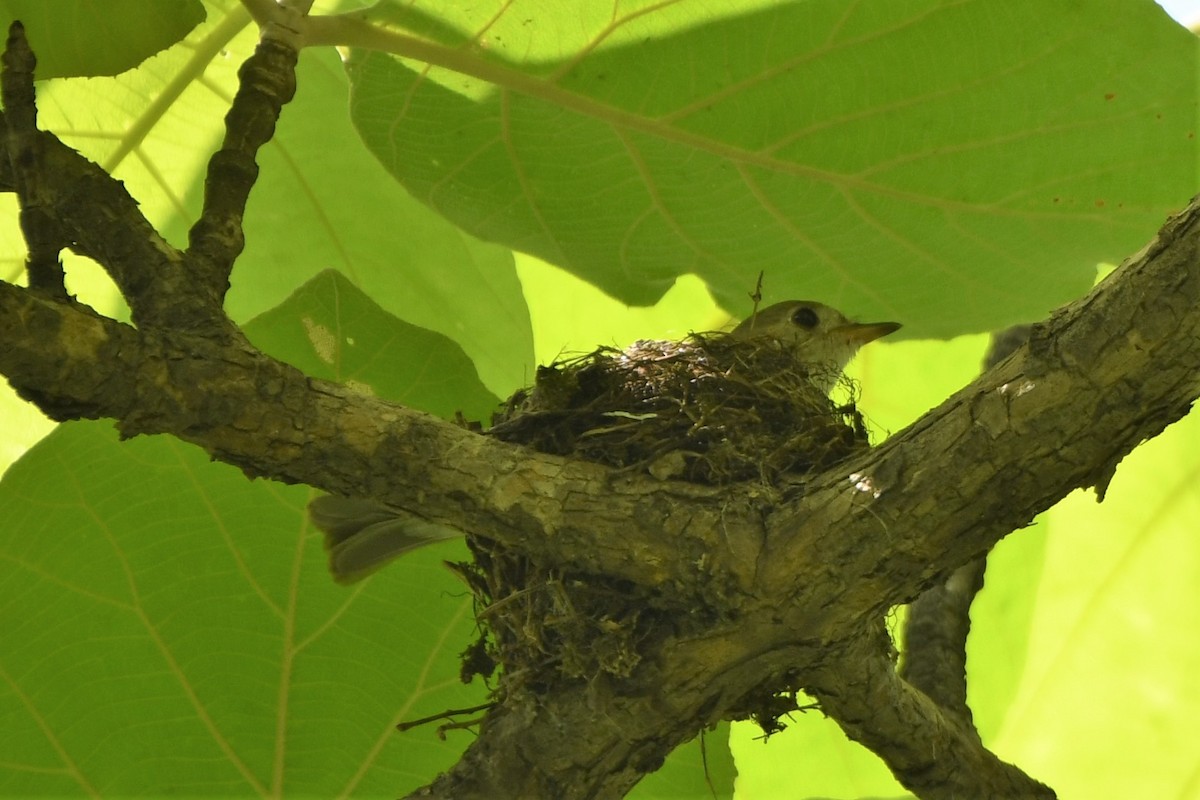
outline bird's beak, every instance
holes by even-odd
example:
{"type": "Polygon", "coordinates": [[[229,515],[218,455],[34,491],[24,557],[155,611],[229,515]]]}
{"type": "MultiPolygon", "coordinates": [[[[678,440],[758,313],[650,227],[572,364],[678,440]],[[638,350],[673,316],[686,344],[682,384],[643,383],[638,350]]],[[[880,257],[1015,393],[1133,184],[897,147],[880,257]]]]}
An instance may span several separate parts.
{"type": "Polygon", "coordinates": [[[899,323],[889,322],[881,322],[877,323],[852,323],[836,328],[833,333],[843,336],[850,342],[856,346],[860,346],[894,332],[902,327],[899,323]]]}

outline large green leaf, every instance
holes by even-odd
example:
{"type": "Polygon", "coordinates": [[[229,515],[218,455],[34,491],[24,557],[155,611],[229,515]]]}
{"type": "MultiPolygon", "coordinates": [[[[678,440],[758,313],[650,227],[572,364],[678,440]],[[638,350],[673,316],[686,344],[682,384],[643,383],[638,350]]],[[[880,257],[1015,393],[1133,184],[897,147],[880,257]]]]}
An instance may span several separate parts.
{"type": "Polygon", "coordinates": [[[350,63],[355,124],[380,161],[417,196],[471,232],[555,262],[628,303],[650,303],[682,273],[699,273],[724,305],[741,311],[761,269],[772,297],[814,296],[855,313],[907,321],[906,336],[948,336],[1036,318],[1090,286],[1096,262],[1133,252],[1195,188],[1196,41],[1149,0],[1094,0],[1078,3],[929,0],[902,3],[811,0],[742,11],[701,3],[643,4],[581,11],[575,4],[458,9],[459,41],[445,44],[396,37],[389,53],[356,51],[350,63]]]}
{"type": "Polygon", "coordinates": [[[302,510],[311,490],[246,480],[236,469],[212,463],[202,451],[163,436],[122,442],[106,423],[72,423],[60,427],[9,470],[0,486],[5,523],[0,530],[0,639],[5,643],[0,661],[0,794],[7,796],[326,796],[384,796],[415,787],[454,761],[468,734],[441,743],[428,730],[396,734],[394,723],[481,701],[480,687],[463,687],[456,679],[456,656],[472,636],[471,601],[438,560],[466,554],[458,543],[419,553],[357,589],[345,590],[328,579],[319,536],[307,525],[302,510]]]}
{"type": "Polygon", "coordinates": [[[1047,535],[1045,572],[1038,583],[1023,678],[996,740],[996,749],[1057,788],[1061,797],[1197,797],[1197,777],[1193,747],[1200,710],[1200,642],[1195,633],[1200,601],[1200,543],[1195,533],[1200,514],[1200,498],[1195,479],[1200,469],[1200,417],[1192,414],[1121,461],[1103,504],[1090,492],[1075,492],[1044,516],[1047,535]]]}
{"type": "Polygon", "coordinates": [[[145,59],[175,44],[205,18],[205,8],[199,0],[160,0],[149,4],[142,0],[105,0],[101,3],[87,0],[0,0],[0,25],[6,36],[11,20],[21,21],[37,57],[37,79],[61,77],[115,75],[136,66],[145,59]]]}
{"type": "Polygon", "coordinates": [[[392,317],[338,272],[328,269],[296,292],[286,304],[254,319],[244,328],[255,346],[303,370],[306,374],[355,385],[384,398],[451,419],[460,411],[467,419],[488,422],[492,411],[498,409],[500,399],[488,392],[479,379],[469,359],[451,339],[392,317]]]}
{"type": "Polygon", "coordinates": [[[476,240],[411,198],[392,178],[382,171],[355,134],[346,113],[347,79],[335,52],[304,52],[299,65],[297,98],[285,109],[275,138],[261,156],[262,169],[247,211],[247,246],[235,272],[227,304],[235,318],[244,318],[280,302],[297,283],[328,267],[344,272],[380,306],[410,322],[453,338],[469,353],[485,382],[495,391],[506,395],[529,378],[533,357],[529,316],[510,250],[476,240]]]}

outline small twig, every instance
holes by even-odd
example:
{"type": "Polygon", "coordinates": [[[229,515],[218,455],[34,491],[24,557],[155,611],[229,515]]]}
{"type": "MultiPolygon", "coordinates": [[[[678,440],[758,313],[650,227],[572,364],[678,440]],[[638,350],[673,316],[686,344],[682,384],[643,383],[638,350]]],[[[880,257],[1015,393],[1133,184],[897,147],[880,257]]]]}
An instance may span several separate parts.
{"type": "Polygon", "coordinates": [[[278,13],[278,4],[273,0],[241,0],[242,5],[246,8],[257,25],[262,27],[268,24],[278,13]]]}
{"type": "Polygon", "coordinates": [[[446,732],[452,730],[466,730],[479,726],[483,721],[485,717],[481,715],[470,719],[452,722],[439,726],[436,730],[436,734],[441,742],[446,740],[446,732]]]}
{"type": "MultiPolygon", "coordinates": [[[[439,713],[414,720],[399,723],[395,726],[397,730],[403,732],[422,725],[442,719],[451,720],[457,716],[489,710],[495,706],[494,701],[484,704],[458,709],[448,709],[439,713]]],[[[476,718],[466,721],[454,721],[438,728],[439,737],[443,739],[442,733],[446,730],[464,728],[478,723],[482,718],[476,718]]]]}
{"type": "Polygon", "coordinates": [[[706,730],[701,730],[699,738],[701,759],[704,776],[707,785],[714,800],[718,800],[718,794],[714,784],[708,762],[708,758],[706,742],[706,730]]]}
{"type": "Polygon", "coordinates": [[[754,291],[749,296],[753,303],[753,313],[757,313],[758,308],[762,301],[762,288],[764,277],[764,271],[760,271],[758,274],[754,291]]]}
{"type": "Polygon", "coordinates": [[[53,134],[37,130],[32,73],[36,62],[18,22],[11,27],[1,88],[5,105],[7,169],[0,172],[17,193],[21,206],[21,223],[30,253],[28,269],[31,287],[56,300],[67,300],[58,253],[65,247],[94,260],[108,272],[129,306],[136,325],[184,328],[195,331],[211,328],[227,329],[227,321],[217,304],[202,302],[208,295],[189,271],[183,268],[179,253],[161,237],[145,217],[125,187],[92,162],[61,143],[53,134]]]}

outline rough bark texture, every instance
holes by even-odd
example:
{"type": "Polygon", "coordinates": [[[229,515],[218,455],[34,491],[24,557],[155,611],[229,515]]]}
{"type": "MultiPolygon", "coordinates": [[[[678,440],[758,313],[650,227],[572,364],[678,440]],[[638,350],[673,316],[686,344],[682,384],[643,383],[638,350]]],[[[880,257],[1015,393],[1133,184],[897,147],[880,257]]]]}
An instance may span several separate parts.
{"type": "Polygon", "coordinates": [[[106,266],[132,306],[137,329],[102,317],[55,292],[53,276],[30,290],[0,283],[0,373],[55,418],[114,417],[125,435],[171,433],[248,472],[411,508],[436,521],[477,532],[575,572],[652,587],[675,608],[628,677],[562,682],[537,693],[513,693],[489,713],[460,763],[417,794],[427,797],[609,797],[621,795],[677,745],[717,720],[748,716],[777,694],[808,688],[846,733],[879,753],[902,783],[922,797],[1053,797],[1053,792],[987,752],[949,698],[931,699],[898,677],[881,621],[889,608],[917,597],[1078,486],[1104,487],[1122,456],[1186,413],[1200,391],[1200,209],[1194,204],[1168,223],[1155,241],[1089,294],[1035,327],[1029,343],[879,448],[807,480],[802,491],[765,492],[662,482],[524,450],[303,375],[250,347],[220,310],[230,264],[240,248],[240,213],[254,173],[254,156],[291,91],[295,35],[274,35],[269,24],[261,46],[227,119],[230,134],[209,172],[205,216],[193,229],[190,250],[178,253],[156,234],[118,183],[35,125],[28,50],[18,29],[10,39],[4,85],[6,158],[0,159],[0,186],[41,216],[26,228],[42,273],[57,235],[106,266]]]}
{"type": "MultiPolygon", "coordinates": [[[[903,634],[904,654],[899,674],[902,678],[973,730],[973,716],[967,703],[966,644],[971,625],[969,612],[975,597],[983,587],[987,558],[982,556],[955,569],[946,580],[925,591],[910,604],[903,634]]],[[[1028,340],[1031,327],[1023,324],[994,335],[983,365],[984,370],[992,369],[1028,340]]]]}

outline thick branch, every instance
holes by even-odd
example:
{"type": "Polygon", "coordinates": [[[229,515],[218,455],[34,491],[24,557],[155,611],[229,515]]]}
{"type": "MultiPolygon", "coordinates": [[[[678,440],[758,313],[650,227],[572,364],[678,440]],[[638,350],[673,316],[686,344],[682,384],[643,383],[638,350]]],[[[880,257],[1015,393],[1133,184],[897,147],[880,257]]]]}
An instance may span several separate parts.
{"type": "Polygon", "coordinates": [[[115,417],[124,435],[169,432],[252,474],[314,485],[332,492],[369,496],[462,529],[485,532],[489,538],[524,547],[558,563],[573,564],[589,573],[617,575],[644,585],[686,585],[696,592],[702,579],[679,559],[696,561],[713,548],[722,523],[745,527],[749,503],[730,503],[714,488],[616,477],[602,466],[557,458],[484,437],[424,413],[393,405],[308,376],[251,348],[188,333],[136,330],[73,306],[48,301],[18,287],[0,283],[0,370],[20,389],[39,398],[47,409],[85,418],[115,417]],[[689,517],[672,513],[681,503],[694,509],[689,517]],[[613,538],[597,541],[597,531],[615,532],[613,538]]]}
{"type": "MultiPolygon", "coordinates": [[[[707,554],[741,586],[756,580],[762,592],[807,606],[821,593],[833,590],[851,614],[880,611],[914,596],[938,574],[962,564],[1077,486],[1102,480],[1115,460],[1186,412],[1196,393],[1200,365],[1200,316],[1191,312],[1198,290],[1194,253],[1199,213],[1193,206],[1166,229],[1161,244],[1045,325],[1036,352],[1029,346],[871,453],[810,481],[803,498],[780,504],[764,528],[752,520],[747,501],[682,517],[671,508],[715,506],[712,489],[631,477],[616,479],[595,465],[573,464],[512,448],[411,411],[311,380],[241,344],[230,348],[202,340],[146,341],[138,402],[162,412],[135,416],[113,378],[121,374],[67,339],[26,337],[30,324],[57,331],[73,311],[53,304],[37,304],[9,286],[0,303],[0,332],[11,345],[0,357],[0,368],[19,386],[39,389],[121,419],[126,432],[172,432],[255,474],[306,482],[336,492],[367,495],[516,544],[542,526],[578,546],[594,538],[584,532],[609,521],[636,554],[596,559],[589,567],[646,582],[688,578],[678,562],[707,554]],[[849,583],[815,575],[817,564],[848,566],[849,583]],[[61,378],[78,370],[94,371],[96,379],[82,384],[61,378]],[[63,365],[54,375],[32,368],[38,362],[63,365]],[[678,538],[664,547],[662,525],[678,538]]],[[[115,364],[135,364],[127,349],[115,364]]]]}
{"type": "Polygon", "coordinates": [[[1187,413],[1200,391],[1200,205],[1195,202],[1166,225],[1154,242],[1090,293],[1036,327],[1032,342],[871,452],[817,478],[806,487],[805,501],[784,508],[769,523],[761,586],[768,592],[810,603],[814,590],[805,573],[814,561],[846,569],[837,601],[876,613],[910,600],[940,576],[979,554],[1078,487],[1095,486],[1102,492],[1121,457],[1187,413]]]}
{"type": "Polygon", "coordinates": [[[942,713],[941,709],[925,695],[898,677],[885,650],[886,635],[879,626],[871,635],[861,637],[823,668],[816,671],[810,691],[820,702],[823,710],[838,722],[848,736],[883,756],[897,780],[924,800],[1042,800],[1055,798],[1054,792],[983,748],[972,727],[942,713]]]}
{"type": "MultiPolygon", "coordinates": [[[[947,712],[955,714],[965,724],[973,726],[972,714],[967,702],[966,663],[966,644],[971,625],[969,612],[974,599],[983,586],[987,556],[982,556],[957,568],[945,580],[922,593],[909,607],[904,630],[904,658],[900,673],[902,678],[926,694],[947,712]]],[[[985,371],[995,367],[1029,339],[1029,326],[1016,326],[994,335],[983,365],[985,371]]]]}

